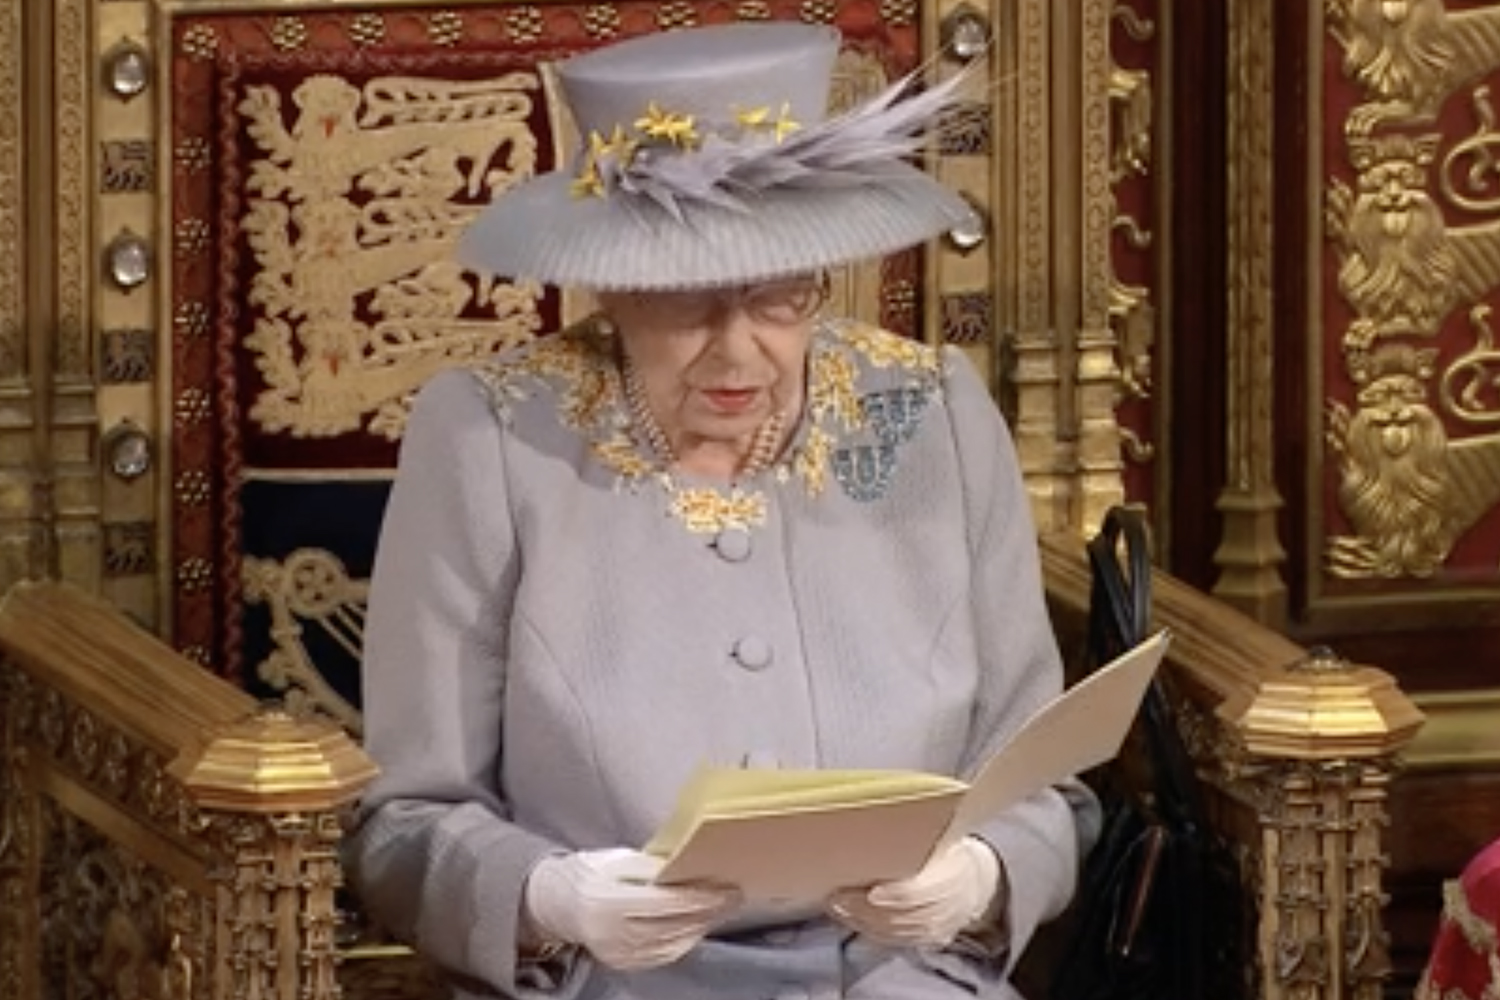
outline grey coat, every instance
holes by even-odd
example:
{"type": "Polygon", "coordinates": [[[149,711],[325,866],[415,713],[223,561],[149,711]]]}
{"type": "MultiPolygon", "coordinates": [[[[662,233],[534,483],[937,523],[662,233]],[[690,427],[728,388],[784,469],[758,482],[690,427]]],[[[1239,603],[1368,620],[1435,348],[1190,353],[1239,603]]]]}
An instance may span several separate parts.
{"type": "Polygon", "coordinates": [[[1039,922],[1059,912],[1072,893],[1081,844],[1092,836],[1097,806],[1077,784],[1043,792],[996,818],[982,830],[1009,872],[1008,951],[886,952],[818,917],[723,930],[669,968],[617,974],[582,957],[557,976],[516,962],[521,887],[532,865],[551,851],[642,845],[670,811],[677,792],[699,763],[918,769],[960,775],[971,772],[1029,713],[1060,691],[1061,669],[1043,598],[1032,522],[1009,435],[980,378],[958,350],[936,351],[854,323],[819,330],[809,360],[808,409],[785,462],[736,491],[662,477],[630,434],[610,341],[587,324],[472,371],[441,374],[419,396],[407,431],[372,583],[364,668],[367,747],[384,771],[364,801],[349,855],[358,891],[376,916],[458,977],[461,993],[605,1000],[809,1000],[845,996],[889,1000],[1008,996],[1007,971],[1039,922]]]}

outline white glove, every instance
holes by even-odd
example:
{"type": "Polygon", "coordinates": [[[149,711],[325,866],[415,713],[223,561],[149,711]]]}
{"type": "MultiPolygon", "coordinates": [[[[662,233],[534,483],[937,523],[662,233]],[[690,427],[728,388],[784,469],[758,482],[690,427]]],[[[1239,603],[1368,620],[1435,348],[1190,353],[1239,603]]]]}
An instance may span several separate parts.
{"type": "Polygon", "coordinates": [[[891,947],[940,948],[949,946],[960,932],[979,923],[1006,902],[999,898],[1004,874],[997,854],[986,842],[974,837],[966,837],[930,859],[923,869],[913,876],[863,889],[843,889],[829,898],[827,908],[830,915],[841,924],[877,942],[891,947]]]}
{"type": "Polygon", "coordinates": [[[531,872],[523,891],[525,914],[534,929],[549,942],[581,946],[603,964],[619,970],[645,969],[672,963],[692,949],[721,917],[741,903],[738,890],[704,886],[669,887],[650,885],[662,862],[632,849],[615,849],[567,854],[543,859],[531,872]]]}

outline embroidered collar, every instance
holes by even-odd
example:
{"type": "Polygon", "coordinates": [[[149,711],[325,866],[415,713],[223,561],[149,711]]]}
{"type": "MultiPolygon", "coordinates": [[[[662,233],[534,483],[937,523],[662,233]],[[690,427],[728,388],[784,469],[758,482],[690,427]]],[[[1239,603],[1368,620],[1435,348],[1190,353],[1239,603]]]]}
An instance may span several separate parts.
{"type": "Polygon", "coordinates": [[[616,476],[616,488],[634,493],[654,483],[665,493],[669,512],[690,532],[714,534],[729,529],[751,530],[767,523],[769,484],[799,484],[811,499],[825,494],[831,470],[848,495],[865,502],[883,496],[896,466],[896,449],[914,436],[930,397],[940,386],[940,354],[933,348],[854,321],[821,323],[810,344],[804,413],[790,443],[780,458],[757,476],[725,485],[690,485],[659,464],[649,443],[631,419],[614,338],[590,318],[554,336],[540,338],[518,353],[491,360],[473,369],[503,420],[510,421],[514,404],[532,396],[540,381],[555,390],[558,421],[587,439],[593,457],[616,476]],[[899,376],[891,389],[861,393],[860,361],[876,369],[895,369],[899,376]]]}

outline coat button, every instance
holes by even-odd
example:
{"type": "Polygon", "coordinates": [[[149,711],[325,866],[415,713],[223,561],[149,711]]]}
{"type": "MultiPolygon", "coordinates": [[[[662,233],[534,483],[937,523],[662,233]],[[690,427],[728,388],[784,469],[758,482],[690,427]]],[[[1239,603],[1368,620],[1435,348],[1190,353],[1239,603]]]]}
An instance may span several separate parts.
{"type": "Polygon", "coordinates": [[[736,642],[732,654],[735,660],[744,668],[750,670],[759,670],[768,666],[773,658],[773,650],[768,641],[758,635],[750,635],[742,638],[736,642]]]}
{"type": "Polygon", "coordinates": [[[750,556],[752,547],[749,531],[742,529],[726,529],[718,533],[713,544],[720,557],[729,562],[742,562],[750,556]]]}

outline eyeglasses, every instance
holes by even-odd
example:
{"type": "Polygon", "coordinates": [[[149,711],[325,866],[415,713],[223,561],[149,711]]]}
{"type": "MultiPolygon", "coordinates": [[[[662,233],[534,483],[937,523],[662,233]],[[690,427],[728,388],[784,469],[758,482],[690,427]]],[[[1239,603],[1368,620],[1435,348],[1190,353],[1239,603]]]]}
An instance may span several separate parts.
{"type": "Polygon", "coordinates": [[[741,310],[754,321],[769,326],[793,326],[811,319],[824,304],[830,295],[830,280],[826,271],[815,275],[806,275],[730,288],[641,293],[638,300],[660,318],[660,324],[680,328],[704,326],[718,316],[741,310]]]}

